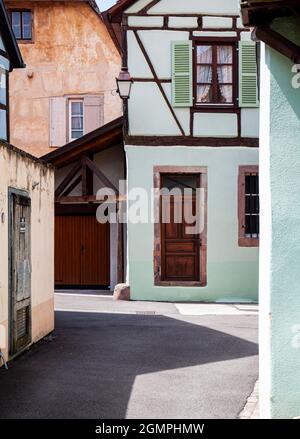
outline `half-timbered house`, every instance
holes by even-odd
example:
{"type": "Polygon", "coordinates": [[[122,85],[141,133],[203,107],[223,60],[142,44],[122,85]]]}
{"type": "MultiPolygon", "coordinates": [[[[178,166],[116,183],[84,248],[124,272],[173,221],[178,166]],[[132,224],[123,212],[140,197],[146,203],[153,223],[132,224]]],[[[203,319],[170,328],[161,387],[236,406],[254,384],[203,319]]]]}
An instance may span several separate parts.
{"type": "Polygon", "coordinates": [[[160,188],[202,190],[201,215],[204,224],[199,230],[187,235],[185,223],[175,223],[172,216],[176,202],[170,202],[171,218],[168,224],[162,221],[162,195],[156,195],[150,204],[156,221],[128,221],[127,277],[132,299],[181,301],[256,301],[258,285],[259,204],[258,171],[258,135],[259,121],[257,46],[251,39],[250,29],[243,26],[237,0],[185,0],[121,0],[104,14],[109,32],[122,49],[123,67],[128,69],[133,81],[130,98],[124,105],[124,123],[128,186],[128,211],[132,204],[131,191],[140,187],[148,194],[160,188]]]}

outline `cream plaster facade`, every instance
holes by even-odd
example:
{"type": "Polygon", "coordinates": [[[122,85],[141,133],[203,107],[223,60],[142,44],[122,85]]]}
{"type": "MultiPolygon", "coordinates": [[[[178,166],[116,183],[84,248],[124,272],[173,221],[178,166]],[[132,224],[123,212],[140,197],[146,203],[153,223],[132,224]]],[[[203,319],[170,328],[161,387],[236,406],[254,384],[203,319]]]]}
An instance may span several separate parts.
{"type": "MultiPolygon", "coordinates": [[[[25,43],[19,41],[22,54],[27,67],[21,71],[14,71],[10,78],[10,119],[11,143],[18,147],[39,157],[54,149],[50,147],[50,98],[58,97],[98,95],[103,97],[103,123],[107,123],[121,115],[121,103],[119,97],[114,91],[116,87],[115,80],[120,68],[120,56],[101,18],[87,2],[40,1],[6,1],[7,8],[24,8],[32,10],[33,24],[33,40],[25,43]]],[[[69,141],[67,136],[65,144],[69,141]]]]}
{"type": "Polygon", "coordinates": [[[36,342],[54,329],[54,201],[54,169],[14,149],[6,144],[0,144],[0,239],[1,245],[0,254],[0,348],[7,359],[8,356],[8,345],[9,335],[8,331],[9,313],[8,273],[9,269],[8,263],[9,245],[8,189],[12,188],[24,191],[31,198],[31,298],[32,342],[36,342]]]}

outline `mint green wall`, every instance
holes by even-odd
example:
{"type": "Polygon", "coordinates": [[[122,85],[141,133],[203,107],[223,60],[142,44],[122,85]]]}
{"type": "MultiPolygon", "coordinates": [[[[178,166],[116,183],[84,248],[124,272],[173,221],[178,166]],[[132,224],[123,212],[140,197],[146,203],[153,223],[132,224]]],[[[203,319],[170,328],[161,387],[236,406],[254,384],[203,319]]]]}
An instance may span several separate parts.
{"type": "MultiPolygon", "coordinates": [[[[263,87],[270,90],[262,100],[261,113],[262,120],[266,127],[262,129],[261,146],[261,165],[260,169],[261,183],[261,241],[260,296],[261,311],[260,320],[260,377],[262,417],[289,418],[300,416],[300,208],[300,90],[292,87],[292,62],[272,49],[267,48],[262,61],[262,79],[263,87]]],[[[300,30],[299,21],[288,19],[275,21],[273,28],[300,44],[300,30]]]]}
{"type": "Polygon", "coordinates": [[[258,164],[258,150],[254,148],[237,148],[169,147],[139,147],[127,146],[126,150],[128,169],[128,189],[143,187],[149,192],[153,186],[153,166],[208,166],[208,236],[207,247],[208,251],[207,282],[207,287],[156,287],[153,283],[153,256],[154,228],[153,224],[128,224],[128,279],[131,289],[131,296],[133,300],[201,301],[257,301],[258,289],[258,248],[238,248],[238,218],[237,213],[238,183],[238,166],[258,164]]]}

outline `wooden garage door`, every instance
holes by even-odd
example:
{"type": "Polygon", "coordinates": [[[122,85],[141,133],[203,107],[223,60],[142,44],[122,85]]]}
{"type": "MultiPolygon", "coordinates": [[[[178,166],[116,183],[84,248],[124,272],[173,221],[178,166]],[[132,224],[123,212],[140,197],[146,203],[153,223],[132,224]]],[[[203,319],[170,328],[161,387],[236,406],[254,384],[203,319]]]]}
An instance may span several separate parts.
{"type": "Polygon", "coordinates": [[[110,279],[109,272],[109,261],[110,257],[109,252],[109,224],[99,224],[94,216],[56,216],[55,221],[55,285],[60,286],[103,287],[109,286],[110,279]]]}

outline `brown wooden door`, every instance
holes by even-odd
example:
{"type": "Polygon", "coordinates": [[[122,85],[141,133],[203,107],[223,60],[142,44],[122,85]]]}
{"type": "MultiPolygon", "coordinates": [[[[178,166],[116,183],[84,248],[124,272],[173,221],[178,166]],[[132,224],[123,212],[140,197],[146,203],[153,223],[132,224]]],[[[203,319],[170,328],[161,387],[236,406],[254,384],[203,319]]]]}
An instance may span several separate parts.
{"type": "Polygon", "coordinates": [[[109,286],[110,278],[109,271],[110,267],[109,260],[110,256],[109,251],[109,224],[99,224],[95,216],[56,216],[55,221],[55,285],[60,286],[104,287],[109,286]]]}
{"type": "MultiPolygon", "coordinates": [[[[165,281],[200,281],[200,235],[187,233],[187,227],[193,225],[185,223],[184,218],[184,210],[189,210],[194,216],[196,212],[196,196],[192,195],[189,197],[178,197],[161,196],[161,253],[162,257],[161,266],[161,278],[165,281]]],[[[186,176],[172,176],[166,175],[162,180],[162,186],[171,189],[177,188],[181,189],[185,185],[191,185],[197,187],[198,181],[196,176],[194,181],[186,176]]]]}

